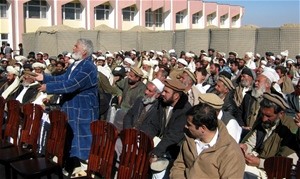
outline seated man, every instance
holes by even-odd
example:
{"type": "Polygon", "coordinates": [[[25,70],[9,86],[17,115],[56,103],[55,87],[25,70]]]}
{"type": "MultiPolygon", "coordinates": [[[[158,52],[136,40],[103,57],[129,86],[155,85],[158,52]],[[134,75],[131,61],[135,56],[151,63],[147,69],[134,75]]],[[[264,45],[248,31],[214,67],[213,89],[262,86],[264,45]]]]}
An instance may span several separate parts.
{"type": "Polygon", "coordinates": [[[222,121],[225,125],[227,129],[229,134],[234,138],[237,143],[241,142],[240,141],[242,130],[237,121],[229,112],[225,111],[222,110],[222,105],[223,107],[224,102],[220,97],[215,94],[211,93],[207,93],[205,94],[200,94],[199,97],[199,102],[207,104],[215,109],[217,113],[217,118],[222,121]]]}
{"type": "Polygon", "coordinates": [[[263,99],[260,103],[260,112],[257,119],[249,133],[245,137],[240,145],[245,154],[246,165],[245,172],[245,176],[252,176],[264,178],[267,178],[266,174],[264,170],[264,163],[265,159],[270,157],[277,156],[283,156],[290,157],[296,160],[298,159],[293,149],[296,142],[294,137],[293,137],[296,132],[297,127],[293,121],[285,115],[285,111],[288,106],[282,97],[274,94],[268,93],[263,93],[263,99]]]}
{"type": "Polygon", "coordinates": [[[164,85],[160,80],[156,79],[155,79],[150,82],[147,83],[145,91],[145,96],[137,98],[132,107],[127,113],[124,118],[123,123],[123,127],[124,129],[131,128],[136,128],[140,130],[146,131],[146,130],[149,126],[151,120],[155,120],[160,117],[161,112],[158,99],[164,87],[164,85]]]}
{"type": "Polygon", "coordinates": [[[186,179],[211,178],[243,178],[245,163],[242,152],[237,144],[227,131],[223,123],[218,120],[216,110],[212,107],[206,104],[202,103],[191,108],[187,113],[187,120],[186,129],[188,129],[186,139],[183,143],[179,154],[171,170],[170,178],[175,179],[181,179],[188,178],[186,179]]]}

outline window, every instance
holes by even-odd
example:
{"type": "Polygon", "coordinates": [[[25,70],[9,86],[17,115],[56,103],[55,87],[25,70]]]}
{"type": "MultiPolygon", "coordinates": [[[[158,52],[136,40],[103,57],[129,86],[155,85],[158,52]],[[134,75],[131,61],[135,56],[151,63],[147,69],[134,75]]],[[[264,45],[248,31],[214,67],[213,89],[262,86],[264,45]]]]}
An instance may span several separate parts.
{"type": "Polygon", "coordinates": [[[0,0],[0,18],[6,18],[7,16],[7,7],[8,9],[7,1],[5,0],[0,0]]]}
{"type": "Polygon", "coordinates": [[[184,14],[181,10],[181,12],[176,13],[176,23],[183,23],[184,15],[184,14]]]}
{"type": "Polygon", "coordinates": [[[198,24],[201,18],[202,14],[199,12],[194,14],[193,13],[192,20],[192,24],[198,24]]]}
{"type": "Polygon", "coordinates": [[[153,11],[152,13],[151,9],[148,9],[145,13],[145,23],[146,27],[151,27],[153,24],[153,11]]]}
{"type": "Polygon", "coordinates": [[[209,14],[207,17],[207,25],[212,25],[213,24],[213,20],[214,18],[213,14],[209,14]]]}
{"type": "Polygon", "coordinates": [[[47,10],[47,2],[44,0],[32,0],[24,4],[24,17],[29,18],[47,18],[47,14],[46,16],[47,10]]]}
{"type": "Polygon", "coordinates": [[[239,18],[239,15],[237,15],[233,17],[232,20],[232,25],[236,25],[237,22],[239,18]]]}
{"type": "Polygon", "coordinates": [[[1,45],[3,42],[7,43],[8,41],[8,34],[6,34],[2,33],[1,35],[0,33],[0,37],[1,45]]]}
{"type": "Polygon", "coordinates": [[[63,19],[72,20],[77,20],[81,19],[81,4],[79,3],[68,3],[62,6],[63,10],[63,19]]]}
{"type": "Polygon", "coordinates": [[[135,8],[134,6],[130,6],[130,7],[125,8],[122,10],[123,18],[124,21],[134,21],[135,12],[135,8]]]}
{"type": "Polygon", "coordinates": [[[100,5],[96,7],[95,8],[95,12],[96,20],[107,20],[109,19],[110,9],[110,5],[106,4],[108,5],[100,5]]]}
{"type": "Polygon", "coordinates": [[[225,25],[225,22],[227,18],[227,15],[224,15],[220,17],[220,25],[225,25]]]}
{"type": "Polygon", "coordinates": [[[163,23],[163,15],[162,8],[158,9],[155,11],[155,23],[156,27],[161,27],[163,23]]]}

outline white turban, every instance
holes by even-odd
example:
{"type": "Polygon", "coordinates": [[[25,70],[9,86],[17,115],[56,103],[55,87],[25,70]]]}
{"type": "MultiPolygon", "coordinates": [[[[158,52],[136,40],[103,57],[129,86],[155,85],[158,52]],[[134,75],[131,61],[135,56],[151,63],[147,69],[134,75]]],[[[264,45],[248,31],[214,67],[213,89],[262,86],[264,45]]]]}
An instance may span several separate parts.
{"type": "Polygon", "coordinates": [[[6,72],[13,74],[17,76],[19,75],[19,72],[12,66],[7,66],[6,70],[8,71],[6,72]]]}
{"type": "Polygon", "coordinates": [[[264,70],[265,71],[261,74],[265,76],[273,83],[273,82],[277,82],[280,78],[276,71],[273,69],[269,67],[265,67],[264,70]]]}
{"type": "Polygon", "coordinates": [[[158,79],[156,78],[151,81],[151,82],[155,85],[159,92],[162,92],[165,85],[158,79]]]}
{"type": "Polygon", "coordinates": [[[286,50],[280,53],[283,57],[284,56],[287,57],[289,53],[288,50],[286,50]]]}
{"type": "Polygon", "coordinates": [[[179,63],[184,64],[182,65],[186,66],[188,65],[187,61],[181,58],[180,58],[176,61],[179,63]]]}
{"type": "Polygon", "coordinates": [[[131,58],[126,57],[124,60],[126,62],[133,66],[135,63],[131,58]]]}

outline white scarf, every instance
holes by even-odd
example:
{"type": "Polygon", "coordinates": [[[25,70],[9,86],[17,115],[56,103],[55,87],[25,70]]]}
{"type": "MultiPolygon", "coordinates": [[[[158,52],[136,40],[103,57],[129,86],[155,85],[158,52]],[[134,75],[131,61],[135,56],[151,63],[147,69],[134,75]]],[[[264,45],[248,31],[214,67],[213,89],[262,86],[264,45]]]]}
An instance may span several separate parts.
{"type": "Polygon", "coordinates": [[[2,93],[2,96],[5,100],[8,96],[9,95],[13,92],[15,91],[13,90],[16,90],[20,83],[20,80],[18,76],[17,76],[12,84],[2,93]]]}

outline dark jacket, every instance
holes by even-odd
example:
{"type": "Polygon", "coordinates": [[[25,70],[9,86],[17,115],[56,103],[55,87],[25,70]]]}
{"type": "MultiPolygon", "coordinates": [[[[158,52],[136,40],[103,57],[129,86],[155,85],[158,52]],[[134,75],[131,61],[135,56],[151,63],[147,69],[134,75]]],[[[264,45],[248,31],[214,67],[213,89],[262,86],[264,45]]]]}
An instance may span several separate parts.
{"type": "Polygon", "coordinates": [[[234,95],[233,91],[230,91],[226,96],[224,100],[224,105],[223,103],[222,109],[224,112],[228,112],[235,117],[237,117],[237,111],[238,109],[233,97],[233,93],[234,95]]]}
{"type": "Polygon", "coordinates": [[[252,91],[247,91],[240,106],[238,109],[236,118],[240,126],[247,126],[247,119],[251,112],[251,108],[255,100],[256,100],[251,94],[252,91]]]}
{"type": "MultiPolygon", "coordinates": [[[[148,132],[147,128],[150,126],[151,120],[156,120],[162,117],[163,109],[162,111],[162,106],[160,105],[158,100],[155,101],[150,108],[146,113],[142,122],[137,127],[137,125],[139,118],[141,115],[145,106],[142,101],[143,97],[139,97],[135,102],[131,109],[128,111],[123,120],[123,127],[124,129],[136,127],[138,129],[146,132],[147,133],[148,132]]],[[[150,136],[153,137],[155,136],[150,136]]]]}
{"type": "Polygon", "coordinates": [[[176,159],[177,156],[179,152],[180,147],[180,143],[184,138],[184,127],[186,123],[186,113],[191,107],[190,103],[188,101],[188,97],[184,94],[183,93],[179,100],[175,105],[172,111],[172,113],[168,123],[166,127],[165,125],[166,121],[165,117],[165,113],[163,113],[163,117],[159,120],[155,120],[151,122],[151,124],[148,128],[148,133],[152,136],[158,136],[162,139],[161,140],[158,145],[154,148],[153,153],[155,155],[161,158],[164,154],[168,153],[169,155],[172,159],[176,159]]]}

